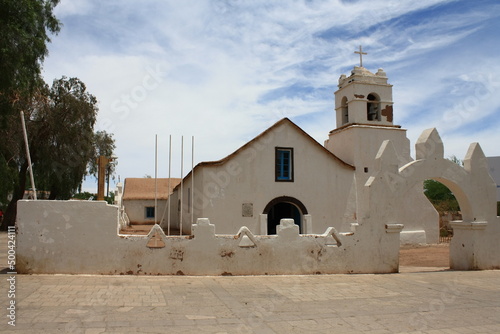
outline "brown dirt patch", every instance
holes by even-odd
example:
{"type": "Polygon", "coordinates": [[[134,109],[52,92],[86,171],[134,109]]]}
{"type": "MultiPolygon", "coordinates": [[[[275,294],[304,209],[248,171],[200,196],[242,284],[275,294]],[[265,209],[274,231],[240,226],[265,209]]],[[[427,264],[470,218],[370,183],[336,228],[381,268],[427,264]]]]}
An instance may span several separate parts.
{"type": "Polygon", "coordinates": [[[439,244],[435,245],[409,246],[402,246],[400,249],[400,266],[417,267],[449,267],[449,244],[439,244]]]}

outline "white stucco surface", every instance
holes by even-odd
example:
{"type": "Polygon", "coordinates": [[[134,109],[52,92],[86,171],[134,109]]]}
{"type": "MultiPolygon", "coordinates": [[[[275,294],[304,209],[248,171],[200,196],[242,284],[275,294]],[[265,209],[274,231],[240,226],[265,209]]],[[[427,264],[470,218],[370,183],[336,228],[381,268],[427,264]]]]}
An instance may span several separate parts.
{"type": "MultiPolygon", "coordinates": [[[[119,208],[102,202],[82,201],[18,201],[17,270],[22,273],[150,274],[225,275],[348,273],[389,273],[398,271],[400,234],[404,226],[396,209],[405,199],[405,195],[424,179],[433,178],[447,185],[455,194],[462,210],[463,221],[453,222],[454,235],[450,247],[450,268],[463,270],[500,268],[500,218],[496,216],[495,184],[489,174],[486,159],[478,143],[471,144],[462,167],[444,158],[442,143],[436,129],[425,130],[416,145],[416,160],[401,167],[392,141],[384,141],[375,159],[374,169],[360,192],[357,222],[352,225],[352,232],[340,233],[333,227],[326,228],[322,233],[299,235],[299,229],[292,220],[282,219],[275,236],[256,236],[249,227],[241,226],[230,234],[215,234],[218,225],[225,226],[224,222],[211,224],[208,218],[200,218],[192,228],[192,235],[181,237],[166,237],[159,225],[155,225],[148,236],[135,236],[119,235],[119,208]]],[[[419,237],[417,230],[412,237],[419,237]]]]}
{"type": "MultiPolygon", "coordinates": [[[[242,226],[246,226],[255,234],[267,234],[263,229],[261,215],[266,207],[272,200],[284,196],[296,199],[304,205],[307,211],[302,213],[302,221],[303,233],[322,233],[331,225],[340,230],[349,199],[347,195],[353,185],[354,179],[353,168],[340,161],[306,134],[288,119],[284,119],[227,158],[217,162],[202,164],[194,169],[194,222],[197,218],[208,217],[216,225],[218,233],[233,233],[242,226]],[[275,151],[276,147],[293,148],[294,182],[275,182],[275,151]],[[252,204],[253,212],[251,216],[242,216],[242,206],[246,203],[252,204]]],[[[183,190],[183,225],[184,233],[190,233],[191,219],[189,194],[191,187],[191,176],[184,179],[183,190]]],[[[180,215],[175,204],[171,223],[178,227],[180,215]]],[[[178,187],[171,196],[172,203],[178,203],[180,192],[178,187]]]]}
{"type": "Polygon", "coordinates": [[[491,175],[496,184],[496,190],[497,202],[500,202],[500,157],[488,157],[488,163],[490,175],[491,175]]]}
{"type": "MultiPolygon", "coordinates": [[[[353,217],[358,215],[360,195],[366,182],[373,173],[375,167],[377,154],[384,141],[390,140],[396,153],[398,168],[414,160],[410,155],[410,142],[406,136],[406,130],[394,127],[379,127],[363,125],[354,125],[343,129],[331,131],[329,139],[325,142],[325,146],[345,161],[355,166],[355,195],[350,202],[359,204],[351,207],[353,217]]],[[[436,210],[423,193],[423,180],[409,189],[402,200],[398,200],[398,205],[390,207],[398,217],[398,220],[404,223],[405,227],[401,236],[401,244],[432,244],[438,242],[439,234],[439,216],[436,210]]]]}
{"type": "MultiPolygon", "coordinates": [[[[155,201],[146,199],[144,200],[123,200],[122,202],[124,209],[132,223],[147,223],[155,221],[155,217],[146,218],[146,207],[155,207],[155,201]]],[[[158,200],[157,203],[156,221],[158,222],[161,220],[166,209],[167,200],[158,200]]]]}
{"type": "Polygon", "coordinates": [[[398,167],[398,157],[391,141],[385,141],[381,147],[376,158],[376,173],[371,176],[365,185],[360,215],[360,225],[380,221],[399,222],[396,207],[404,200],[405,194],[417,184],[426,179],[434,179],[446,185],[455,195],[462,211],[463,220],[451,223],[454,233],[450,246],[450,268],[462,270],[483,269],[500,269],[500,245],[497,241],[500,237],[500,221],[496,214],[495,184],[488,171],[488,166],[483,152],[477,143],[471,144],[464,160],[464,168],[444,158],[444,146],[436,129],[428,129],[422,133],[416,144],[416,160],[409,163],[402,167],[398,167]]]}
{"type": "Polygon", "coordinates": [[[157,224],[147,236],[118,236],[117,231],[118,208],[102,202],[51,201],[19,201],[17,269],[20,273],[121,274],[220,275],[287,274],[350,273],[384,273],[397,272],[399,257],[399,232],[403,226],[395,224],[387,226],[383,223],[358,227],[355,233],[339,234],[332,227],[320,235],[298,235],[298,227],[291,221],[283,220],[276,236],[254,236],[249,229],[243,228],[231,235],[215,235],[216,225],[210,224],[209,219],[199,219],[197,224],[193,225],[193,235],[184,237],[166,237],[157,224]],[[151,248],[154,243],[162,248],[151,248]],[[152,238],[158,239],[155,243],[150,242],[152,238]]]}

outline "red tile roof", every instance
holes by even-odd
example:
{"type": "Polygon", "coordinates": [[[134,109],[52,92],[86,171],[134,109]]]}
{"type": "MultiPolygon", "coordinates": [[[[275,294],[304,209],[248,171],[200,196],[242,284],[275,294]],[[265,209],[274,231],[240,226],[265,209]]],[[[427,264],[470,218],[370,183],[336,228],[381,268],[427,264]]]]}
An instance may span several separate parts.
{"type": "MultiPolygon", "coordinates": [[[[125,180],[123,200],[134,200],[151,199],[155,199],[155,178],[126,178],[125,180]]],[[[170,178],[170,190],[169,187],[169,178],[157,178],[157,198],[161,200],[167,199],[169,195],[176,186],[180,183],[181,179],[179,178],[170,178]]]]}

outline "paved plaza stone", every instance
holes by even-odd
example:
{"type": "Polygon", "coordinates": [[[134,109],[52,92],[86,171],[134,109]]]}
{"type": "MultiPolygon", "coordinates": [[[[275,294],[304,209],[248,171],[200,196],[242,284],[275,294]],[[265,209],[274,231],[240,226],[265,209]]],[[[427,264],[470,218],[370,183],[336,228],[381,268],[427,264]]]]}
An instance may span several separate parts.
{"type": "MultiPolygon", "coordinates": [[[[404,267],[399,274],[367,275],[254,276],[237,277],[153,276],[33,275],[16,275],[16,327],[9,326],[7,315],[9,302],[7,278],[11,275],[1,275],[3,291],[0,295],[2,314],[0,328],[2,333],[253,333],[500,333],[500,271],[452,271],[441,268],[428,268],[404,267]]],[[[2,255],[0,259],[5,264],[6,256],[2,255]]]]}

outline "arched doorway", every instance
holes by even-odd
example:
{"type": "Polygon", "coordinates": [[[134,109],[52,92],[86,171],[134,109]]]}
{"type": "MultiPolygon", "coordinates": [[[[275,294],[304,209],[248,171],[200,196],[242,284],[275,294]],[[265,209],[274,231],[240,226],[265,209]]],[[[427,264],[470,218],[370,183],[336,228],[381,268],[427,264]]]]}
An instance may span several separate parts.
{"type": "Polygon", "coordinates": [[[294,219],[295,224],[299,226],[299,233],[303,233],[303,215],[307,214],[307,210],[303,204],[298,200],[292,197],[284,196],[273,199],[268,204],[262,213],[267,214],[267,234],[269,235],[276,234],[277,230],[277,225],[279,225],[281,219],[294,219]]]}

